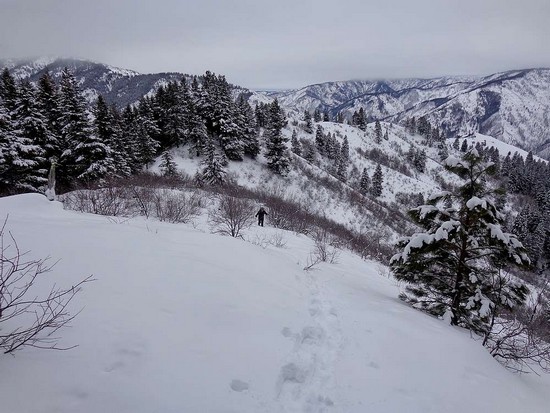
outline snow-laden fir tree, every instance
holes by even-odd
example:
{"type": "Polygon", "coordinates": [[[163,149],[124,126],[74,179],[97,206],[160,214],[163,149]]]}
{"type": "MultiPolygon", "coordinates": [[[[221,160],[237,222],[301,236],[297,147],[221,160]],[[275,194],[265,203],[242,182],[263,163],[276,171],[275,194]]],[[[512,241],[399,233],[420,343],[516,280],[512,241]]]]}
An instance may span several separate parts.
{"type": "Polygon", "coordinates": [[[177,173],[177,166],[173,159],[171,152],[169,150],[165,150],[162,154],[161,157],[161,161],[159,165],[159,168],[163,175],[164,176],[175,176],[177,173]]]}
{"type": "Polygon", "coordinates": [[[376,120],[375,125],[375,139],[374,139],[376,144],[380,144],[382,141],[382,136],[383,138],[381,126],[380,121],[376,120]]]}
{"type": "Polygon", "coordinates": [[[381,196],[383,188],[383,175],[381,166],[378,164],[372,177],[371,181],[370,192],[372,196],[377,197],[381,196]]]}
{"type": "Polygon", "coordinates": [[[306,109],[304,112],[304,117],[303,119],[305,123],[304,128],[305,132],[309,134],[312,134],[313,132],[313,125],[311,113],[306,109]]]}
{"type": "Polygon", "coordinates": [[[296,129],[293,129],[293,131],[291,139],[291,148],[292,152],[299,156],[303,155],[302,154],[302,148],[300,142],[299,142],[297,137],[297,133],[296,129]]]}
{"type": "Polygon", "coordinates": [[[287,122],[284,113],[276,98],[270,105],[270,115],[267,127],[265,132],[266,138],[266,151],[265,156],[267,160],[268,166],[274,173],[282,175],[286,174],[288,172],[290,161],[287,151],[286,144],[288,140],[282,133],[283,128],[287,122]]]}
{"type": "Polygon", "coordinates": [[[238,135],[242,141],[243,149],[244,154],[254,159],[255,159],[260,152],[260,148],[258,136],[258,130],[255,119],[254,113],[244,94],[241,94],[237,100],[236,105],[236,120],[238,128],[238,135]]]}
{"type": "Polygon", "coordinates": [[[10,111],[3,97],[0,97],[0,193],[13,193],[21,190],[30,191],[37,191],[46,181],[47,171],[43,169],[45,165],[44,150],[34,141],[35,137],[47,139],[47,132],[46,123],[37,110],[32,91],[32,87],[28,82],[21,89],[17,89],[15,95],[15,101],[9,104],[14,108],[10,111]]]}
{"type": "Polygon", "coordinates": [[[318,108],[314,110],[313,118],[314,122],[320,122],[322,119],[321,112],[318,108]]]}
{"type": "Polygon", "coordinates": [[[318,152],[322,155],[326,153],[326,146],[325,137],[322,126],[318,124],[316,131],[315,137],[315,141],[318,152]]]}
{"type": "Polygon", "coordinates": [[[491,193],[486,186],[484,177],[493,173],[492,165],[483,161],[478,152],[474,149],[466,153],[461,160],[450,156],[445,162],[446,168],[460,176],[465,181],[455,194],[447,192],[431,197],[427,204],[410,210],[410,216],[425,232],[415,234],[398,244],[402,251],[392,257],[390,265],[397,280],[408,283],[400,298],[429,313],[445,319],[453,325],[462,326],[487,337],[498,312],[504,310],[508,311],[524,302],[528,290],[523,284],[506,275],[504,271],[510,264],[526,265],[529,261],[521,242],[512,234],[504,232],[502,226],[504,216],[496,208],[491,193]]]}
{"type": "Polygon", "coordinates": [[[343,142],[341,148],[340,154],[344,161],[349,162],[350,156],[349,147],[349,143],[347,135],[345,135],[343,139],[343,142]]]}
{"type": "Polygon", "coordinates": [[[222,155],[218,155],[212,139],[208,139],[205,148],[205,157],[202,162],[203,168],[198,177],[199,181],[204,184],[211,185],[222,185],[226,180],[226,172],[224,166],[226,162],[222,155]]]}
{"type": "Polygon", "coordinates": [[[368,174],[368,172],[366,168],[364,168],[361,175],[360,182],[359,187],[360,185],[360,192],[365,196],[368,192],[369,194],[370,186],[370,178],[368,174]]]}
{"type": "Polygon", "coordinates": [[[134,147],[127,147],[122,131],[120,115],[115,107],[110,109],[101,95],[97,99],[94,111],[94,133],[97,138],[111,149],[112,162],[114,167],[113,172],[115,176],[121,177],[130,175],[132,171],[130,166],[134,157],[133,151],[134,147]]]}

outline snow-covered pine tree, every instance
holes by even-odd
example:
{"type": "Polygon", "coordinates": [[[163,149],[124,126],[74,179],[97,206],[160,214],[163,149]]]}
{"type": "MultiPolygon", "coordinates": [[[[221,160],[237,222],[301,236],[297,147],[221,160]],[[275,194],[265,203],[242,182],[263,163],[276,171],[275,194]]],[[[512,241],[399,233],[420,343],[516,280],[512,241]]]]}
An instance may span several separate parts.
{"type": "Polygon", "coordinates": [[[127,140],[123,132],[123,126],[122,117],[118,109],[113,105],[108,107],[100,94],[96,103],[94,125],[96,134],[101,142],[105,143],[111,150],[111,155],[114,168],[114,176],[122,177],[131,175],[134,172],[138,171],[143,165],[140,161],[137,145],[135,141],[127,140]]]}
{"type": "Polygon", "coordinates": [[[326,146],[325,137],[323,129],[321,125],[318,125],[316,131],[315,138],[315,142],[318,152],[322,155],[326,153],[326,146]]]}
{"type": "Polygon", "coordinates": [[[347,167],[348,163],[342,156],[338,156],[336,162],[337,160],[337,166],[336,173],[337,177],[340,181],[345,182],[347,181],[347,167]]]}
{"type": "Polygon", "coordinates": [[[381,196],[383,188],[383,173],[380,164],[378,164],[372,177],[371,181],[370,192],[372,196],[377,197],[381,196]]]}
{"type": "Polygon", "coordinates": [[[226,180],[226,172],[224,166],[225,162],[222,156],[217,154],[215,146],[211,138],[209,138],[206,143],[205,150],[205,157],[202,162],[203,168],[198,177],[201,183],[209,185],[222,185],[226,180]]]}
{"type": "Polygon", "coordinates": [[[45,151],[45,158],[49,160],[53,157],[57,159],[61,156],[62,150],[60,144],[61,134],[59,120],[61,117],[61,113],[59,107],[59,94],[55,82],[49,72],[47,70],[40,78],[38,82],[37,104],[40,111],[47,121],[47,125],[50,137],[50,141],[43,148],[45,151]]]}
{"type": "Polygon", "coordinates": [[[360,191],[363,195],[366,195],[370,190],[370,178],[369,176],[366,168],[364,168],[362,172],[359,185],[360,191]]]}
{"type": "Polygon", "coordinates": [[[302,154],[302,148],[300,142],[299,142],[297,137],[297,133],[296,129],[293,129],[293,131],[291,139],[291,148],[292,152],[299,156],[303,155],[302,154]]]}
{"type": "Polygon", "coordinates": [[[286,144],[288,140],[282,133],[282,128],[286,125],[287,121],[283,111],[276,98],[270,105],[270,115],[268,124],[266,128],[266,144],[267,150],[265,156],[267,160],[268,166],[274,173],[282,175],[286,174],[288,172],[290,161],[287,151],[286,144]]]}
{"type": "Polygon", "coordinates": [[[171,152],[169,150],[165,150],[161,155],[161,161],[159,165],[159,168],[163,175],[164,176],[175,176],[177,173],[177,166],[173,159],[171,152]]]}
{"type": "Polygon", "coordinates": [[[17,138],[12,143],[12,151],[18,155],[12,160],[17,179],[18,187],[36,191],[47,182],[49,162],[45,157],[45,147],[52,148],[54,139],[48,128],[47,121],[38,107],[36,97],[36,90],[27,80],[20,85],[16,101],[16,106],[12,114],[15,130],[12,136],[17,138]]]}
{"type": "Polygon", "coordinates": [[[314,122],[320,122],[322,119],[321,115],[321,111],[317,107],[314,111],[313,118],[314,122]]]}
{"type": "Polygon", "coordinates": [[[0,97],[3,101],[3,104],[7,112],[11,117],[11,113],[15,110],[17,104],[18,94],[18,88],[16,82],[14,78],[7,68],[4,68],[0,77],[0,97]]]}
{"type": "Polygon", "coordinates": [[[304,129],[306,133],[311,134],[313,133],[313,125],[311,113],[310,113],[308,109],[304,110],[304,115],[303,119],[305,123],[304,129]]]}
{"type": "Polygon", "coordinates": [[[380,144],[382,141],[382,131],[380,122],[377,120],[376,119],[375,126],[375,138],[374,140],[376,144],[380,144]]]}
{"type": "Polygon", "coordinates": [[[524,248],[515,235],[504,232],[502,228],[503,216],[494,205],[490,192],[484,184],[484,177],[493,172],[492,165],[484,162],[475,148],[466,153],[461,160],[450,156],[446,161],[446,168],[466,181],[455,194],[447,192],[431,197],[426,204],[410,210],[410,217],[425,230],[402,241],[399,245],[402,251],[391,258],[390,265],[397,280],[408,283],[400,298],[429,313],[445,319],[453,325],[462,326],[485,336],[490,333],[493,317],[502,309],[510,310],[524,301],[528,290],[523,284],[503,275],[503,270],[510,264],[523,265],[529,262],[524,248]]]}
{"type": "MultiPolygon", "coordinates": [[[[60,85],[59,106],[61,116],[59,119],[59,124],[61,135],[61,140],[60,144],[63,149],[57,165],[57,180],[66,183],[86,172],[93,161],[87,157],[89,153],[95,151],[87,145],[90,144],[91,128],[88,118],[85,101],[79,90],[76,79],[69,69],[65,68],[62,73],[60,85]]],[[[106,148],[103,147],[95,154],[98,159],[106,155],[106,148]]]]}
{"type": "Polygon", "coordinates": [[[415,154],[413,162],[414,166],[418,171],[422,173],[425,172],[427,157],[426,151],[424,149],[420,149],[416,151],[415,150],[415,154]]]}
{"type": "Polygon", "coordinates": [[[239,129],[238,133],[242,141],[244,154],[249,156],[254,159],[260,152],[260,148],[258,136],[258,127],[257,129],[254,113],[244,94],[240,94],[237,100],[236,105],[237,124],[239,129]]]}
{"type": "Polygon", "coordinates": [[[452,146],[457,152],[460,148],[460,142],[458,137],[457,136],[453,142],[452,146]]]}
{"type": "Polygon", "coordinates": [[[342,142],[341,150],[340,154],[343,159],[345,162],[349,162],[350,156],[349,147],[349,143],[347,135],[345,135],[343,139],[343,144],[342,142]]]}
{"type": "Polygon", "coordinates": [[[356,126],[363,131],[366,131],[367,125],[367,121],[365,112],[363,107],[361,107],[357,113],[356,122],[356,126]]]}
{"type": "MultiPolygon", "coordinates": [[[[35,145],[22,135],[21,131],[16,126],[17,119],[13,119],[5,105],[3,99],[0,97],[0,194],[13,194],[20,190],[27,190],[36,191],[38,186],[42,183],[36,175],[37,161],[41,151],[39,147],[35,145]]],[[[16,104],[13,114],[17,113],[17,101],[16,104]]]]}
{"type": "Polygon", "coordinates": [[[136,172],[136,166],[140,167],[146,166],[154,160],[160,148],[160,145],[157,139],[159,135],[160,130],[154,117],[153,100],[149,98],[142,98],[135,110],[128,108],[122,113],[122,127],[125,142],[134,143],[134,147],[133,151],[137,165],[132,165],[132,170],[136,172]],[[137,128],[131,123],[135,121],[137,128]],[[135,140],[130,137],[135,135],[135,140]]]}

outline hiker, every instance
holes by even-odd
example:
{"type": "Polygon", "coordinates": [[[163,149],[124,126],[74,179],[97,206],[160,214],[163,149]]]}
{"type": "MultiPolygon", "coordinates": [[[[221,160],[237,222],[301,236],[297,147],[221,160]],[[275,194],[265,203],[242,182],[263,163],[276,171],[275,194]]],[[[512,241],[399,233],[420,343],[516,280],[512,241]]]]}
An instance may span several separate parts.
{"type": "Polygon", "coordinates": [[[259,211],[256,213],[255,217],[258,217],[258,225],[263,227],[264,225],[264,216],[268,214],[267,213],[263,207],[260,207],[259,211]]]}

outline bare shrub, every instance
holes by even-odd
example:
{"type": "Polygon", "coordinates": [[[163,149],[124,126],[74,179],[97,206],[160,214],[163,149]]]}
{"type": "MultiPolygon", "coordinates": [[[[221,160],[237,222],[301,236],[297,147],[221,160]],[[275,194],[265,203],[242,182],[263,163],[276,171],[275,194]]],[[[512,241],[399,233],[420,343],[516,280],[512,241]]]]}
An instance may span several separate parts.
{"type": "Polygon", "coordinates": [[[152,199],[153,206],[156,217],[161,221],[164,221],[172,223],[188,223],[200,213],[201,203],[201,198],[199,194],[195,192],[188,195],[181,192],[176,192],[169,190],[158,189],[153,192],[152,199]]]}
{"type": "Polygon", "coordinates": [[[154,189],[147,187],[131,187],[130,190],[132,197],[135,202],[139,214],[148,218],[151,216],[154,210],[154,189]]]}
{"type": "Polygon", "coordinates": [[[81,290],[83,285],[91,280],[91,275],[68,289],[64,289],[53,285],[47,294],[43,295],[36,291],[35,284],[43,275],[51,271],[55,264],[49,264],[47,259],[26,259],[27,252],[21,252],[16,241],[11,234],[6,233],[6,220],[0,230],[0,350],[6,353],[11,353],[24,347],[64,350],[73,347],[59,347],[58,342],[59,338],[54,336],[58,330],[67,326],[77,315],[71,315],[68,308],[69,304],[81,290]]]}
{"type": "Polygon", "coordinates": [[[218,198],[218,209],[212,209],[209,213],[209,222],[214,233],[219,233],[225,235],[229,235],[233,237],[242,237],[242,231],[250,227],[254,221],[254,214],[250,200],[235,197],[228,195],[220,195],[218,198]]]}
{"type": "Polygon", "coordinates": [[[91,190],[78,190],[64,194],[60,198],[63,203],[65,208],[81,212],[112,216],[130,216],[134,214],[134,204],[127,188],[121,187],[107,187],[91,190]]]}
{"type": "Polygon", "coordinates": [[[282,232],[279,232],[268,237],[266,234],[255,234],[253,239],[249,240],[252,244],[257,245],[265,249],[269,245],[273,246],[277,248],[286,248],[286,241],[282,232]]]}
{"type": "Polygon", "coordinates": [[[340,253],[339,248],[339,244],[336,238],[332,236],[326,230],[318,229],[313,234],[313,238],[315,242],[313,253],[314,257],[323,262],[328,262],[332,264],[337,263],[340,253]]]}
{"type": "Polygon", "coordinates": [[[548,288],[548,281],[540,289],[530,296],[529,302],[519,309],[515,310],[513,314],[508,312],[498,315],[498,311],[494,311],[490,332],[484,337],[483,345],[489,349],[491,355],[507,368],[514,371],[521,372],[535,371],[534,367],[538,366],[542,371],[550,373],[550,333],[548,321],[548,311],[550,307],[547,296],[548,288]]]}

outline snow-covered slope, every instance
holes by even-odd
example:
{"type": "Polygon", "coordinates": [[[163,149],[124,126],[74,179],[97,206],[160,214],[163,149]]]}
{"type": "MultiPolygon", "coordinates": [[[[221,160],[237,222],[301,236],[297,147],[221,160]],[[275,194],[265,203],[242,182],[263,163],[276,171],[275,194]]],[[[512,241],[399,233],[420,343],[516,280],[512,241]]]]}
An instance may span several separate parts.
{"type": "Polygon", "coordinates": [[[361,107],[365,108],[369,119],[382,119],[397,122],[413,116],[426,116],[432,123],[441,127],[449,138],[467,135],[474,132],[490,135],[526,150],[532,150],[546,157],[549,153],[550,137],[548,130],[550,123],[550,69],[531,69],[505,72],[483,77],[449,77],[430,79],[331,82],[308,86],[298,90],[266,93],[271,97],[277,97],[286,109],[299,113],[317,108],[330,111],[333,115],[341,111],[349,115],[361,107]]]}
{"type": "Polygon", "coordinates": [[[244,240],[209,234],[203,217],[191,225],[176,225],[138,219],[120,220],[63,210],[61,205],[38,195],[23,195],[0,199],[0,217],[9,214],[8,228],[24,250],[31,250],[29,257],[61,259],[41,285],[44,292],[52,282],[68,287],[91,273],[96,279],[77,297],[72,309],[84,308],[71,327],[60,332],[64,345],[80,344],[75,350],[57,352],[29,349],[1,359],[0,393],[2,411],[33,413],[94,412],[102,411],[124,413],[157,412],[409,412],[548,412],[548,377],[512,374],[497,363],[466,331],[449,326],[398,301],[398,288],[382,268],[343,251],[337,264],[320,264],[314,271],[302,271],[313,243],[309,238],[267,227],[247,230],[244,240]],[[276,236],[284,238],[285,248],[253,244],[254,240],[276,236]]]}

